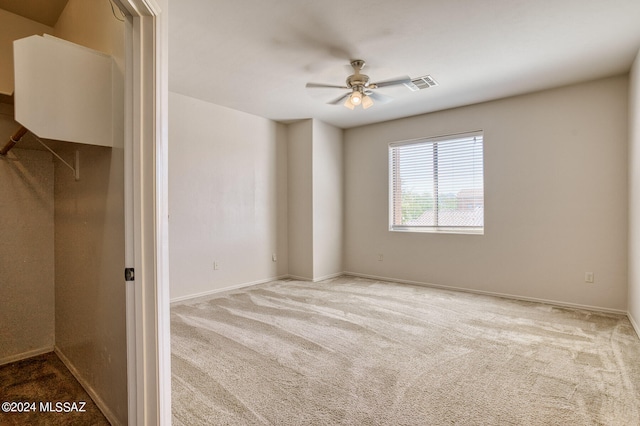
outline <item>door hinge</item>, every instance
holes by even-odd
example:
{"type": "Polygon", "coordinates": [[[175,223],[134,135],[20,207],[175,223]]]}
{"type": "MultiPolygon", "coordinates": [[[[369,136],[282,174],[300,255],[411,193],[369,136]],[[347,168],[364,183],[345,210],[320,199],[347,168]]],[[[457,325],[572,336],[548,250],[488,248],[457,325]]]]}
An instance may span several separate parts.
{"type": "Polygon", "coordinates": [[[134,281],[134,268],[125,268],[124,273],[125,277],[125,281],[134,281]]]}

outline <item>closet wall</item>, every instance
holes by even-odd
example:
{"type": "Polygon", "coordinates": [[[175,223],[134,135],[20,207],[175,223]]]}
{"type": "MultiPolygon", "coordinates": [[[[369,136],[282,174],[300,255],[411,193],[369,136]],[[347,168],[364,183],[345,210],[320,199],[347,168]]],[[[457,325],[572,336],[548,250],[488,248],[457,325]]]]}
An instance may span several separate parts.
{"type": "MultiPolygon", "coordinates": [[[[2,232],[0,246],[0,364],[51,351],[54,345],[54,168],[51,153],[39,151],[22,149],[13,149],[6,158],[0,158],[0,221],[2,232]]],[[[13,119],[13,110],[10,104],[0,103],[0,135],[8,138],[19,126],[13,119]]]]}
{"type": "Polygon", "coordinates": [[[126,325],[124,267],[124,106],[124,25],[114,17],[108,0],[70,0],[55,27],[55,36],[111,55],[114,59],[113,101],[114,109],[113,148],[67,143],[56,146],[63,158],[72,159],[76,149],[80,151],[80,181],[75,181],[72,172],[57,160],[55,163],[55,324],[55,344],[57,352],[91,393],[112,423],[126,423],[127,410],[126,375],[126,325]]]}
{"type": "MultiPolygon", "coordinates": [[[[3,235],[0,244],[0,263],[2,290],[0,294],[0,360],[25,358],[33,352],[45,352],[55,348],[56,352],[96,401],[112,424],[126,424],[127,408],[124,255],[124,25],[117,10],[113,11],[108,0],[69,0],[56,25],[43,32],[109,54],[114,58],[112,103],[113,107],[113,148],[56,141],[49,142],[61,157],[72,163],[76,150],[80,151],[80,181],[75,181],[72,171],[45,151],[19,148],[38,148],[37,142],[20,143],[6,158],[0,158],[0,217],[3,235]]],[[[0,145],[18,128],[11,112],[0,116],[0,145]]],[[[7,29],[0,25],[0,34],[7,29]]],[[[31,34],[20,34],[18,39],[31,34]]]]}
{"type": "Polygon", "coordinates": [[[48,26],[0,9],[0,94],[12,95],[14,88],[14,69],[12,45],[14,40],[37,34],[41,35],[44,33],[53,34],[53,28],[48,26]]]}
{"type": "MultiPolygon", "coordinates": [[[[53,190],[54,174],[52,158],[50,153],[15,148],[7,157],[0,157],[0,227],[2,234],[0,241],[0,364],[51,351],[54,345],[54,247],[53,190]]],[[[53,33],[53,28],[0,9],[0,95],[0,143],[2,147],[20,126],[14,119],[13,101],[7,95],[12,95],[14,88],[12,40],[36,34],[53,33]]]]}

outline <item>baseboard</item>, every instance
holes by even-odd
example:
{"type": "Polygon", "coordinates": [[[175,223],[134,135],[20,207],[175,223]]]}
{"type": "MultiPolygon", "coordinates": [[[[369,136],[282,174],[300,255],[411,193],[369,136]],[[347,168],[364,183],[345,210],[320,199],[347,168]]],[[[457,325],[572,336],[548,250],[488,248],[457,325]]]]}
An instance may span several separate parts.
{"type": "Polygon", "coordinates": [[[89,395],[103,414],[111,424],[111,425],[116,426],[122,425],[111,410],[107,406],[90,384],[83,378],[73,364],[56,345],[54,351],[61,361],[64,363],[67,368],[76,379],[89,395]]]}
{"type": "Polygon", "coordinates": [[[638,338],[640,339],[640,328],[638,325],[638,324],[633,317],[630,312],[627,312],[627,316],[638,338]]]}
{"type": "Polygon", "coordinates": [[[286,276],[286,278],[294,280],[303,281],[313,281],[313,279],[312,278],[300,276],[290,274],[286,276]]]}
{"type": "Polygon", "coordinates": [[[300,276],[294,275],[288,275],[287,278],[295,280],[302,281],[317,282],[338,277],[345,275],[345,273],[343,272],[337,272],[339,273],[330,274],[325,276],[314,278],[300,276]]]}
{"type": "Polygon", "coordinates": [[[192,295],[182,296],[177,298],[171,299],[171,304],[175,303],[234,290],[283,279],[290,279],[316,282],[347,275],[356,277],[408,284],[461,292],[505,298],[509,299],[539,303],[562,307],[581,309],[590,311],[624,315],[628,316],[637,334],[640,336],[640,328],[627,311],[589,305],[578,304],[554,300],[522,296],[504,293],[494,292],[450,286],[440,285],[431,283],[401,279],[347,271],[345,271],[313,279],[289,274],[267,279],[225,287],[204,292],[192,295]]]}
{"type": "Polygon", "coordinates": [[[178,297],[170,299],[171,304],[184,301],[212,295],[216,294],[248,287],[266,283],[277,280],[285,279],[292,277],[289,275],[281,275],[281,276],[245,283],[238,284],[221,288],[211,290],[195,294],[183,296],[178,297]]]}
{"type": "Polygon", "coordinates": [[[316,282],[334,278],[335,278],[346,274],[344,272],[340,272],[313,279],[289,274],[271,278],[245,283],[225,287],[211,290],[191,295],[182,296],[170,299],[170,303],[172,304],[194,299],[213,295],[229,291],[245,288],[278,280],[289,279],[316,282]]]}
{"type": "Polygon", "coordinates": [[[48,346],[10,356],[0,359],[0,366],[14,362],[20,361],[25,359],[40,355],[54,351],[54,346],[48,346]]]}
{"type": "Polygon", "coordinates": [[[337,273],[331,274],[321,277],[315,278],[311,281],[316,282],[327,280],[345,275],[345,273],[344,272],[341,272],[337,273]]]}
{"type": "Polygon", "coordinates": [[[457,287],[440,285],[430,283],[408,280],[351,272],[344,272],[344,275],[348,275],[358,277],[386,281],[408,284],[455,291],[498,297],[516,300],[540,303],[561,307],[573,308],[605,313],[609,313],[623,315],[628,315],[627,311],[588,305],[576,304],[568,302],[522,296],[509,294],[457,287]]]}

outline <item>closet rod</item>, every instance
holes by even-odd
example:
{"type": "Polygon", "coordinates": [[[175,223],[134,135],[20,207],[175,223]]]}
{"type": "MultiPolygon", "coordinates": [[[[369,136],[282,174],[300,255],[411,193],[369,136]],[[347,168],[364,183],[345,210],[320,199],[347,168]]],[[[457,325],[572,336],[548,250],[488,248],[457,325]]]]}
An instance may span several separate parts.
{"type": "MultiPolygon", "coordinates": [[[[64,164],[74,172],[74,176],[76,181],[80,180],[79,173],[79,151],[76,150],[75,157],[74,166],[71,165],[42,141],[39,137],[32,133],[33,137],[44,147],[50,152],[64,164]]],[[[9,142],[0,150],[0,155],[6,156],[6,155],[21,139],[29,130],[22,125],[10,138],[9,142]]]]}
{"type": "Polygon", "coordinates": [[[0,151],[0,155],[6,156],[9,151],[15,146],[28,131],[29,130],[22,125],[10,138],[10,139],[0,151]]]}

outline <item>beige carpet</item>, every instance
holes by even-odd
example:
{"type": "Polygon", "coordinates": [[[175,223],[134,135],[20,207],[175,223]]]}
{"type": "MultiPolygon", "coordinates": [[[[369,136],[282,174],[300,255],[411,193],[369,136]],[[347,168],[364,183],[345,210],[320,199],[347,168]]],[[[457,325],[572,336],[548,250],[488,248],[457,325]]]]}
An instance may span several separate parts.
{"type": "Polygon", "coordinates": [[[443,290],[347,277],[315,283],[285,280],[173,305],[171,311],[173,425],[491,425],[640,425],[640,342],[626,317],[443,290]]]}

